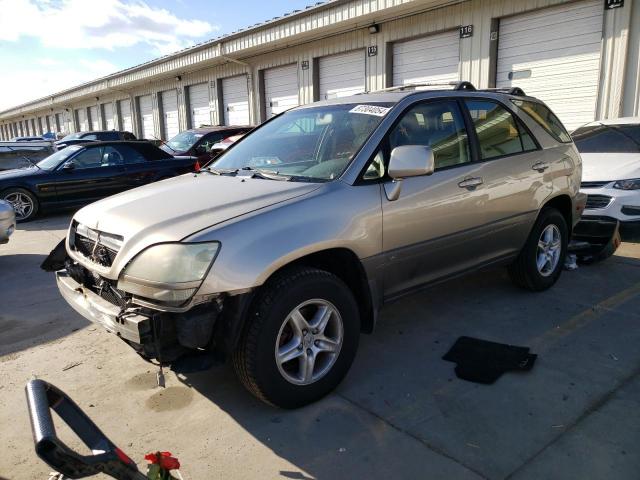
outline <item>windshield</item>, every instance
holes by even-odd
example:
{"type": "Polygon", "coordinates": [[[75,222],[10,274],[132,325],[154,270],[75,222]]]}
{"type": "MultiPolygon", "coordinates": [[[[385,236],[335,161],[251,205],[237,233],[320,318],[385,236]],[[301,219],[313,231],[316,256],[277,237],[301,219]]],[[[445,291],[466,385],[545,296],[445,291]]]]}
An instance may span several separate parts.
{"type": "Polygon", "coordinates": [[[640,153],[640,125],[609,125],[599,124],[579,128],[571,134],[578,149],[581,153],[640,153]]]}
{"type": "Polygon", "coordinates": [[[165,143],[173,150],[176,151],[185,151],[190,149],[199,139],[203,137],[203,133],[196,133],[192,131],[185,131],[180,133],[165,143]]]}
{"type": "Polygon", "coordinates": [[[75,153],[79,150],[83,148],[82,146],[70,146],[53,154],[48,157],[37,163],[38,167],[44,170],[53,170],[64,161],[75,153]]]}
{"type": "Polygon", "coordinates": [[[81,138],[82,132],[77,132],[68,135],[62,138],[61,141],[72,140],[81,138]]]}
{"type": "Polygon", "coordinates": [[[331,180],[340,176],[388,111],[391,104],[369,104],[365,105],[348,104],[307,108],[290,111],[270,121],[243,139],[220,157],[211,167],[216,170],[256,169],[270,173],[319,180],[331,180]]]}

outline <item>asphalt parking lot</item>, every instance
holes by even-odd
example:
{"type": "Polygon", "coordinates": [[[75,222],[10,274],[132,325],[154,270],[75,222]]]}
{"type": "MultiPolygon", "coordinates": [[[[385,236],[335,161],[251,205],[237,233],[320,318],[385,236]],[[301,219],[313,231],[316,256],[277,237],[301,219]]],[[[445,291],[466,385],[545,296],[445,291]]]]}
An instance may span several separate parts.
{"type": "Polygon", "coordinates": [[[69,309],[58,294],[52,275],[40,271],[38,265],[64,235],[70,216],[47,217],[21,226],[8,245],[0,246],[0,432],[0,477],[11,479],[45,479],[50,469],[34,455],[23,387],[34,374],[64,389],[121,448],[139,461],[148,451],[169,450],[181,460],[184,479],[330,478],[529,479],[638,479],[640,465],[640,243],[626,241],[611,260],[565,273],[553,290],[536,295],[513,288],[503,270],[485,272],[411,296],[385,309],[375,334],[363,337],[356,362],[337,392],[317,404],[295,411],[282,411],[265,406],[245,392],[228,365],[179,378],[169,372],[166,390],[155,387],[155,371],[117,338],[92,325],[69,309]],[[492,385],[480,385],[457,379],[452,364],[440,359],[460,335],[528,346],[540,357],[531,373],[505,375],[492,385]]]}

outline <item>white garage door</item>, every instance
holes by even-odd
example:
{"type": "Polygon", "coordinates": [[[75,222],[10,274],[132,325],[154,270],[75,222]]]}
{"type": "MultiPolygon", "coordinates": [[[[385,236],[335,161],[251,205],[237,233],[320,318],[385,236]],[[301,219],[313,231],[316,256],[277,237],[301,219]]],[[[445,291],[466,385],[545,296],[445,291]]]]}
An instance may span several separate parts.
{"type": "Polygon", "coordinates": [[[119,100],[118,104],[120,116],[119,121],[119,128],[124,131],[133,132],[133,123],[132,118],[130,100],[119,100]]]}
{"type": "Polygon", "coordinates": [[[412,83],[433,82],[451,82],[459,80],[460,47],[459,32],[453,31],[407,41],[393,43],[393,85],[398,86],[412,83]]]}
{"type": "Polygon", "coordinates": [[[113,107],[113,103],[106,103],[102,105],[105,123],[105,128],[108,130],[113,130],[115,127],[113,107]]]}
{"type": "Polygon", "coordinates": [[[264,71],[264,85],[266,120],[282,112],[299,105],[299,94],[297,64],[268,69],[264,71]]]}
{"type": "Polygon", "coordinates": [[[342,97],[360,93],[365,91],[365,54],[363,49],[342,54],[329,56],[320,58],[318,63],[319,69],[319,99],[322,100],[342,97]]]}
{"type": "Polygon", "coordinates": [[[89,130],[89,128],[87,119],[86,108],[76,109],[77,123],[78,121],[78,128],[80,132],[87,131],[89,130]]]}
{"type": "Polygon", "coordinates": [[[162,92],[161,96],[162,104],[163,126],[163,140],[169,140],[179,133],[178,109],[177,98],[177,91],[173,89],[162,92]]]}
{"type": "Polygon", "coordinates": [[[249,125],[249,110],[247,82],[247,77],[243,75],[223,79],[222,82],[223,107],[224,111],[224,125],[249,125]]]}
{"type": "Polygon", "coordinates": [[[196,128],[202,125],[207,125],[211,124],[210,104],[209,95],[209,87],[208,83],[201,83],[203,84],[192,85],[188,87],[190,128],[196,128]]]}
{"type": "Polygon", "coordinates": [[[140,117],[141,135],[142,139],[154,139],[154,127],[153,114],[152,99],[151,95],[147,95],[138,97],[139,113],[140,117]]]}
{"type": "Polygon", "coordinates": [[[595,119],[600,64],[603,18],[603,5],[600,0],[584,1],[501,19],[498,53],[497,87],[519,86],[529,95],[537,97],[546,102],[570,130],[595,119]]]}
{"type": "Polygon", "coordinates": [[[99,121],[98,112],[97,106],[91,106],[90,108],[89,106],[90,126],[90,130],[96,130],[100,129],[100,125],[99,121]]]}

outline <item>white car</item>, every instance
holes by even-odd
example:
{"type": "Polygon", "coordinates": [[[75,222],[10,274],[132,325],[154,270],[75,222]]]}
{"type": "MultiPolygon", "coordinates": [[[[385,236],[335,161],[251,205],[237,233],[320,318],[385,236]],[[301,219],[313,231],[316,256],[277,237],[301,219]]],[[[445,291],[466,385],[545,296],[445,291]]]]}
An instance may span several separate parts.
{"type": "Polygon", "coordinates": [[[12,206],[7,202],[3,200],[0,200],[0,244],[4,244],[8,242],[10,237],[15,230],[16,226],[15,212],[12,206]]]}
{"type": "Polygon", "coordinates": [[[583,161],[583,173],[581,191],[589,196],[583,217],[609,217],[619,220],[623,226],[633,223],[640,225],[640,116],[611,120],[603,120],[590,123],[575,130],[572,135],[583,161]]]}

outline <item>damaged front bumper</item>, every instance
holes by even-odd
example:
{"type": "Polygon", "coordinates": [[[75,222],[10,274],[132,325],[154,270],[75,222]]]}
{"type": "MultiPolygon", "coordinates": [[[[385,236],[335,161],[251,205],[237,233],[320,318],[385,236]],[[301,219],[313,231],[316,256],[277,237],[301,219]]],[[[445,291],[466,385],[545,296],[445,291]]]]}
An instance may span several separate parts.
{"type": "Polygon", "coordinates": [[[153,341],[151,316],[139,313],[134,310],[128,312],[104,299],[72,278],[66,270],[55,272],[58,289],[63,297],[75,311],[89,320],[102,326],[107,330],[130,342],[141,345],[153,341]]]}
{"type": "Polygon", "coordinates": [[[215,301],[201,304],[183,312],[167,312],[150,309],[128,302],[124,305],[113,303],[114,295],[100,296],[100,288],[91,288],[77,280],[68,269],[55,271],[58,289],[64,298],[74,310],[87,319],[99,325],[128,343],[138,353],[148,360],[154,359],[166,364],[170,363],[184,355],[192,351],[212,350],[215,345],[214,338],[214,331],[221,309],[219,303],[215,301]]]}

